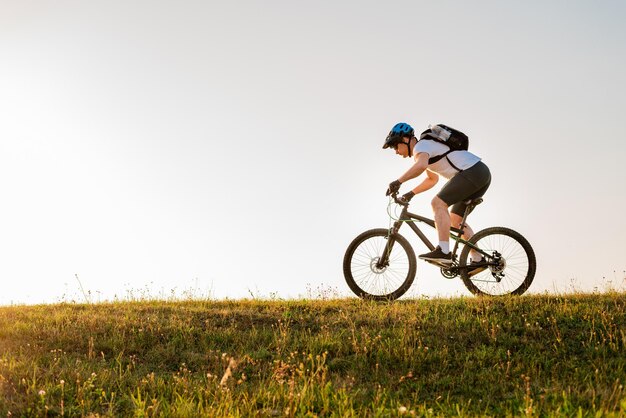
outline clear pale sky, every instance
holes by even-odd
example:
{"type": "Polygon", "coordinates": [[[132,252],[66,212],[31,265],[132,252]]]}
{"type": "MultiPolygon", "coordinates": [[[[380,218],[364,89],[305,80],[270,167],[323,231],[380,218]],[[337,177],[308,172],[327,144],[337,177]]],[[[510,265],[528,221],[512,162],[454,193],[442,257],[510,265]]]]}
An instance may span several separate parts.
{"type": "MultiPolygon", "coordinates": [[[[328,1],[306,2],[280,1],[0,1],[0,304],[53,302],[66,298],[82,299],[76,275],[95,300],[126,296],[129,291],[154,295],[190,290],[222,299],[255,296],[291,298],[307,295],[307,289],[331,289],[348,296],[340,265],[348,242],[365,229],[388,226],[386,187],[411,165],[380,146],[392,125],[403,120],[421,131],[430,123],[445,123],[469,133],[470,147],[492,170],[493,184],[470,221],[475,230],[497,225],[509,226],[527,236],[537,252],[538,272],[530,292],[567,291],[573,282],[579,290],[592,290],[624,277],[626,266],[626,191],[626,111],[626,3],[622,1],[435,1],[328,1]]],[[[466,295],[460,280],[446,281],[434,267],[421,263],[410,295],[466,295]]],[[[413,211],[430,216],[430,200],[443,183],[413,200],[413,211]]],[[[403,230],[419,254],[424,248],[408,228],[403,230]]]]}

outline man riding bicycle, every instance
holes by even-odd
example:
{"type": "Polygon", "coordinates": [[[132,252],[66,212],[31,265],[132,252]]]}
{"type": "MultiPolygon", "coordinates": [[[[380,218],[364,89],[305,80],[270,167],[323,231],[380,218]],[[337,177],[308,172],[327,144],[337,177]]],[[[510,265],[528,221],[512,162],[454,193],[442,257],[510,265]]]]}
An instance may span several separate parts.
{"type": "MultiPolygon", "coordinates": [[[[443,142],[432,139],[427,135],[417,139],[413,128],[407,123],[398,123],[391,130],[385,140],[383,149],[391,148],[403,158],[412,157],[415,161],[412,167],[396,180],[390,183],[386,193],[388,195],[398,192],[402,183],[417,177],[425,171],[427,176],[421,183],[400,198],[407,203],[416,195],[432,188],[438,181],[440,175],[449,180],[431,201],[439,242],[434,251],[420,255],[418,258],[442,264],[452,264],[449,240],[451,227],[459,228],[467,206],[464,202],[475,198],[482,197],[490,185],[491,177],[489,169],[477,156],[466,150],[454,150],[443,142]],[[452,205],[451,214],[447,209],[452,205]]],[[[463,238],[467,240],[474,234],[471,228],[465,223],[463,238]]],[[[481,263],[481,254],[471,251],[472,263],[481,263]]],[[[474,271],[470,270],[470,276],[485,268],[479,267],[474,271]]]]}

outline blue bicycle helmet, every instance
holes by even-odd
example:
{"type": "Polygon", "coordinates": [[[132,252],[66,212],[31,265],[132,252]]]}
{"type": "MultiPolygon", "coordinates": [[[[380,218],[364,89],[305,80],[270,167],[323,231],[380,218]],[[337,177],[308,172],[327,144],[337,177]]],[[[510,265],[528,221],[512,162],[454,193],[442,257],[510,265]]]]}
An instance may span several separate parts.
{"type": "Polygon", "coordinates": [[[407,137],[412,138],[414,135],[414,130],[409,124],[401,122],[394,125],[392,129],[389,133],[385,140],[383,147],[383,149],[393,146],[402,141],[402,137],[407,137]]]}

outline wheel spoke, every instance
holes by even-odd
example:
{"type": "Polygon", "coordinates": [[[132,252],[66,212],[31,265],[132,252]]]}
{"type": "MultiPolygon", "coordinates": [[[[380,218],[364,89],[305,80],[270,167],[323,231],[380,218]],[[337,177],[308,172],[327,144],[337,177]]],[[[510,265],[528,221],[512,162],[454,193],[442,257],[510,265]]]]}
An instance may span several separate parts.
{"type": "Polygon", "coordinates": [[[415,263],[414,254],[407,241],[401,237],[395,237],[393,241],[393,247],[388,255],[387,265],[378,268],[380,258],[391,243],[389,239],[387,230],[373,230],[370,234],[366,233],[352,243],[344,260],[344,272],[348,284],[352,283],[351,288],[360,296],[381,299],[396,298],[406,291],[407,286],[412,282],[415,272],[415,263]]]}
{"type": "MultiPolygon", "coordinates": [[[[466,273],[462,275],[465,285],[474,293],[481,293],[491,295],[503,295],[525,290],[533,279],[535,270],[535,262],[534,253],[528,243],[516,232],[506,228],[490,228],[476,234],[472,242],[489,256],[489,261],[499,263],[469,278],[466,273]],[[500,282],[493,274],[501,275],[500,282]],[[497,253],[499,257],[493,257],[497,253]]],[[[461,265],[467,265],[470,248],[464,247],[461,257],[461,265]]]]}

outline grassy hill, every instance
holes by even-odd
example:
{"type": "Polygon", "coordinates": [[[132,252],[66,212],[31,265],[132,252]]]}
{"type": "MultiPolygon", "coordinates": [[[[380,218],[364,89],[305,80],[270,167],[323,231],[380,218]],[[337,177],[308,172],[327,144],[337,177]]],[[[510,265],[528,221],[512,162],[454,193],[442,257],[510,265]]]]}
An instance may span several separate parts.
{"type": "Polygon", "coordinates": [[[498,299],[468,298],[399,301],[394,303],[370,303],[357,300],[241,301],[129,302],[89,305],[71,304],[0,307],[0,416],[133,416],[334,416],[569,415],[626,416],[626,296],[622,293],[566,296],[530,296],[498,299]]]}

